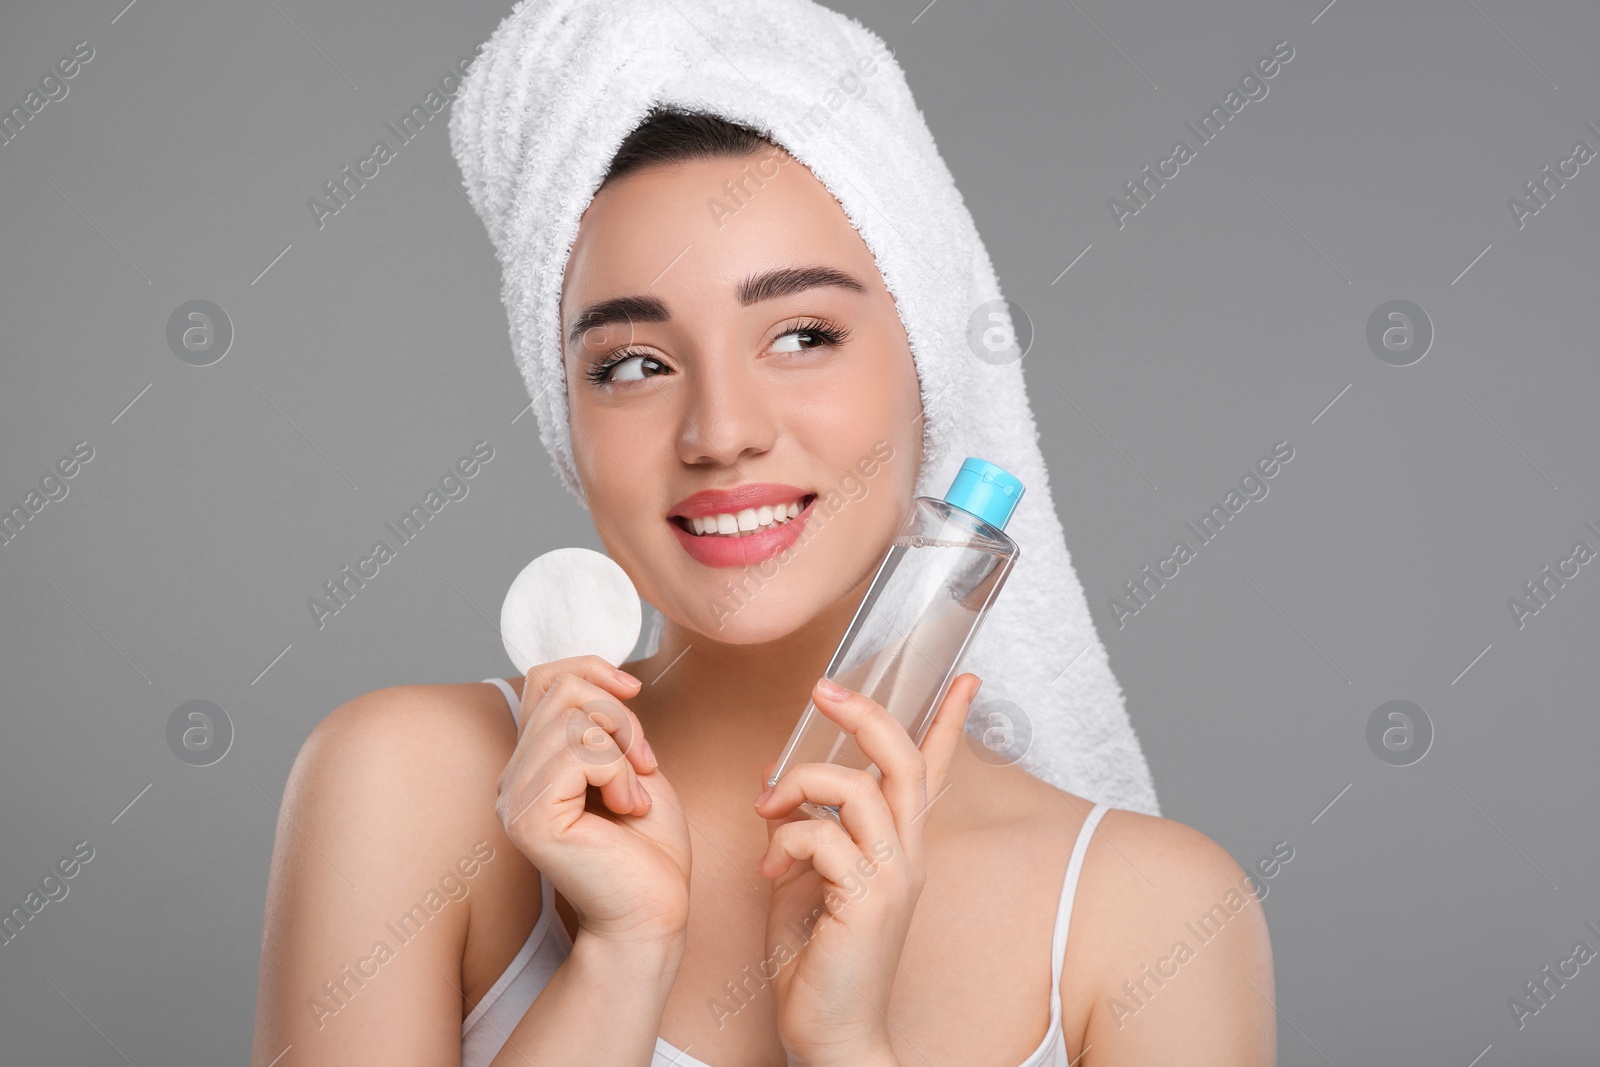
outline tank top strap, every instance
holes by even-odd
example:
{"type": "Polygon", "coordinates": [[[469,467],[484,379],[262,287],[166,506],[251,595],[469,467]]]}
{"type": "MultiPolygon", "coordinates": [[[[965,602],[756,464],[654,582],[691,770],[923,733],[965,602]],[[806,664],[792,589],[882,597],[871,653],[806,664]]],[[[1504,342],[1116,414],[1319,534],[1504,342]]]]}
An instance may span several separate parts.
{"type": "Polygon", "coordinates": [[[1060,996],[1060,980],[1075,894],[1087,849],[1096,827],[1110,807],[1102,803],[1095,803],[1085,818],[1076,839],[1065,874],[1054,927],[1052,944],[1051,1007],[1052,1013],[1059,1012],[1060,996]]]}
{"type": "Polygon", "coordinates": [[[520,726],[520,701],[515,691],[508,682],[500,677],[482,679],[483,683],[495,684],[503,693],[509,706],[514,723],[520,726]]]}

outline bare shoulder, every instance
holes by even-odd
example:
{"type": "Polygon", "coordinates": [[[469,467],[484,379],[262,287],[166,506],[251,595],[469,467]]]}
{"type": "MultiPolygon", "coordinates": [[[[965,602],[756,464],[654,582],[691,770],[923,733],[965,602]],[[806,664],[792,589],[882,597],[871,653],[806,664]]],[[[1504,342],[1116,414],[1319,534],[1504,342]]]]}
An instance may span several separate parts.
{"type": "Polygon", "coordinates": [[[291,1042],[318,1050],[306,1063],[333,1063],[371,1055],[398,1064],[436,1062],[460,1051],[462,949],[468,927],[468,895],[504,852],[494,808],[498,777],[517,739],[505,700],[491,685],[397,685],[363,694],[334,709],[309,733],[289,772],[279,813],[263,936],[255,1051],[269,1060],[291,1042]],[[399,954],[412,961],[395,968],[386,965],[399,954]],[[394,975],[379,982],[370,981],[380,972],[394,975]],[[379,1046],[363,1043],[380,1033],[379,1046]]]}
{"type": "Polygon", "coordinates": [[[395,786],[421,786],[431,795],[443,790],[482,790],[484,768],[495,768],[486,781],[491,793],[518,736],[504,698],[495,687],[478,683],[397,685],[359,695],[332,711],[312,730],[296,763],[296,772],[329,763],[339,773],[333,777],[351,778],[358,784],[367,776],[378,776],[395,786]]]}
{"type": "MultiPolygon", "coordinates": [[[[1104,814],[1085,853],[1063,968],[1063,1022],[1072,1055],[1093,1044],[1106,1056],[1178,1057],[1191,1064],[1269,1065],[1275,1062],[1276,1037],[1271,947],[1257,879],[1246,873],[1227,851],[1201,831],[1173,820],[1112,807],[1104,814]]],[[[1064,794],[1071,807],[1087,812],[1090,802],[1064,794]]]]}
{"type": "MultiPolygon", "coordinates": [[[[497,687],[481,683],[395,685],[365,693],[333,710],[312,730],[296,762],[285,791],[285,809],[306,807],[304,818],[316,821],[334,820],[358,836],[367,863],[391,876],[404,874],[414,881],[434,881],[475,850],[488,866],[498,871],[511,866],[520,872],[502,871],[524,889],[531,869],[505,836],[495,811],[499,781],[519,738],[504,696],[497,687]],[[498,864],[487,864],[489,857],[507,857],[498,864]]],[[[503,881],[497,874],[478,878],[475,888],[484,890],[503,881]]],[[[455,909],[463,920],[482,892],[455,909]]]]}

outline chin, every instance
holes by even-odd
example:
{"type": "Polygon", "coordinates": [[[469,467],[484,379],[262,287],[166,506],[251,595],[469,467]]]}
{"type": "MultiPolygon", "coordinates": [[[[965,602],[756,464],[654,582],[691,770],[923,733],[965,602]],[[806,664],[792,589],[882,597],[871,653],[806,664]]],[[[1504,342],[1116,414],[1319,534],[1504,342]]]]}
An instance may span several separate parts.
{"type": "Polygon", "coordinates": [[[693,627],[710,640],[728,645],[759,645],[783,639],[801,628],[815,618],[815,613],[801,613],[792,602],[779,602],[764,606],[753,603],[731,614],[725,614],[719,611],[707,618],[697,618],[693,627]]]}
{"type": "Polygon", "coordinates": [[[776,570],[766,567],[721,571],[717,576],[679,584],[666,596],[670,607],[661,609],[680,626],[703,635],[707,640],[727,645],[750,646],[781,640],[827,617],[837,617],[841,625],[853,614],[879,561],[878,557],[844,560],[830,557],[829,562],[819,568],[822,545],[808,545],[815,554],[812,559],[796,559],[776,570]],[[838,576],[845,571],[856,575],[852,581],[842,582],[838,576]]]}
{"type": "Polygon", "coordinates": [[[826,604],[810,602],[812,597],[798,594],[792,580],[797,576],[784,575],[783,579],[760,583],[753,572],[733,572],[715,581],[703,581],[664,592],[664,602],[656,602],[664,614],[681,627],[702,635],[710,641],[728,645],[757,645],[781,639],[806,625],[827,608],[826,604]]]}

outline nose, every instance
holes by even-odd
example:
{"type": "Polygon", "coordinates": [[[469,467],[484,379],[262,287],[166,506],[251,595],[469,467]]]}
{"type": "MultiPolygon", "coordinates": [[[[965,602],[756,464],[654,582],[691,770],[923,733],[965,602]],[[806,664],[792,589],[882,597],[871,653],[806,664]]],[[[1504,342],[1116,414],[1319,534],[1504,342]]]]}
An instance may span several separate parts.
{"type": "Polygon", "coordinates": [[[676,448],[681,461],[692,466],[732,466],[771,449],[778,431],[768,399],[756,373],[744,352],[705,352],[689,372],[688,388],[677,391],[674,401],[679,404],[680,429],[676,448]]]}

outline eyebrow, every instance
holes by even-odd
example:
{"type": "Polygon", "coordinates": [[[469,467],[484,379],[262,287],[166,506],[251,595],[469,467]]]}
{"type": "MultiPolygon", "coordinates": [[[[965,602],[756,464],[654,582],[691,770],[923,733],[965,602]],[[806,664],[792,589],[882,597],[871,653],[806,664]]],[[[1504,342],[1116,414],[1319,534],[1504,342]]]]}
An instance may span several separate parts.
{"type": "MultiPolygon", "coordinates": [[[[833,287],[859,293],[868,292],[867,287],[855,277],[835,268],[824,266],[804,266],[777,268],[752,274],[738,284],[735,295],[743,307],[820,287],[833,287]]],[[[577,316],[569,330],[568,343],[573,345],[588,330],[615,322],[664,322],[670,320],[671,314],[667,304],[657,296],[636,295],[612,298],[590,305],[577,316]]]]}

